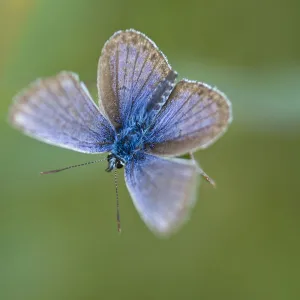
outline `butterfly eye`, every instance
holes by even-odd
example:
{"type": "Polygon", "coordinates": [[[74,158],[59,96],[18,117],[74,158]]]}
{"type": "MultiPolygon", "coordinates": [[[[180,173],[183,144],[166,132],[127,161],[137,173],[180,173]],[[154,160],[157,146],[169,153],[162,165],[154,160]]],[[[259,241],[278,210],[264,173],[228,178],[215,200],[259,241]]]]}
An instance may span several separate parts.
{"type": "Polygon", "coordinates": [[[119,169],[121,169],[123,167],[123,163],[119,160],[117,160],[116,164],[116,168],[119,169]]]}

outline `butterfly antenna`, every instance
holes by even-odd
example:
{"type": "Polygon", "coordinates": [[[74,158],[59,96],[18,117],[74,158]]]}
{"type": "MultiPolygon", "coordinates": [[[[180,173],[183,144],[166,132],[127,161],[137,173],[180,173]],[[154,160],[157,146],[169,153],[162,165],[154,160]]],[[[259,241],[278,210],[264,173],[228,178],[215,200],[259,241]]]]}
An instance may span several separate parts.
{"type": "Polygon", "coordinates": [[[101,160],[92,161],[80,164],[74,165],[59,169],[52,170],[48,171],[40,172],[41,175],[50,174],[59,172],[73,168],[79,167],[81,166],[85,166],[87,165],[96,163],[106,161],[106,159],[99,159],[101,160]]]}
{"type": "Polygon", "coordinates": [[[118,187],[118,182],[117,171],[115,168],[114,173],[114,178],[116,193],[116,211],[117,225],[117,229],[120,234],[121,231],[120,214],[119,209],[119,204],[118,187]]]}
{"type": "Polygon", "coordinates": [[[191,158],[195,164],[197,168],[198,173],[208,182],[215,188],[216,188],[216,184],[214,180],[207,175],[201,168],[197,161],[195,159],[193,153],[189,153],[191,158]]]}

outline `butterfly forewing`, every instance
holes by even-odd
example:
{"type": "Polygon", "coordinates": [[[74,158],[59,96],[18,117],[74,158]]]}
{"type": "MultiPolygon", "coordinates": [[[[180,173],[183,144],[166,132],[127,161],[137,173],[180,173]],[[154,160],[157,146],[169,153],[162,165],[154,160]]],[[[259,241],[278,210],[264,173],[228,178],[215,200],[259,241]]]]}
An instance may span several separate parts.
{"type": "Polygon", "coordinates": [[[66,148],[81,152],[90,153],[96,153],[109,151],[113,140],[113,131],[109,123],[101,114],[89,94],[83,83],[80,82],[76,74],[69,72],[63,72],[54,77],[36,81],[27,89],[15,97],[15,101],[10,112],[10,121],[12,125],[28,135],[44,142],[66,148]]]}
{"type": "Polygon", "coordinates": [[[116,32],[107,42],[103,48],[98,67],[98,88],[100,103],[99,105],[115,127],[126,126],[126,121],[131,119],[132,117],[137,118],[150,117],[149,112],[158,111],[172,90],[177,74],[172,70],[165,57],[158,49],[154,43],[143,34],[133,30],[116,32]]]}
{"type": "Polygon", "coordinates": [[[150,155],[145,155],[142,159],[130,162],[125,168],[125,177],[126,183],[134,203],[141,217],[149,228],[155,233],[159,235],[168,235],[173,232],[187,219],[190,209],[193,205],[196,199],[195,194],[197,187],[197,181],[196,166],[191,161],[180,159],[166,159],[157,157],[150,155]]]}
{"type": "Polygon", "coordinates": [[[182,80],[176,85],[167,101],[157,116],[154,123],[150,138],[152,145],[150,152],[157,155],[172,156],[181,155],[188,152],[192,152],[198,149],[205,148],[211,144],[225,132],[231,120],[231,106],[225,95],[216,89],[199,82],[194,82],[186,80],[182,80]]]}

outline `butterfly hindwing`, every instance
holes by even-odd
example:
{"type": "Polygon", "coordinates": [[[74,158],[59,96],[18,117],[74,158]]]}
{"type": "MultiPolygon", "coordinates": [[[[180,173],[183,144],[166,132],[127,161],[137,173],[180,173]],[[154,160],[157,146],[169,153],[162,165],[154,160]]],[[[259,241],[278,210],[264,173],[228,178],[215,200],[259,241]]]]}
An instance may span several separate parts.
{"type": "Polygon", "coordinates": [[[141,217],[149,228],[155,233],[159,235],[168,235],[173,232],[187,219],[190,209],[193,205],[196,199],[197,179],[197,171],[193,161],[181,159],[167,159],[145,154],[142,158],[136,161],[131,161],[125,168],[125,177],[126,183],[134,203],[141,217]]]}
{"type": "Polygon", "coordinates": [[[15,97],[15,101],[10,111],[10,123],[15,127],[24,133],[32,137],[47,143],[85,153],[97,153],[109,151],[113,140],[113,130],[108,122],[101,114],[99,110],[91,98],[84,84],[80,82],[76,74],[69,72],[62,72],[56,76],[39,80],[35,82],[28,88],[15,97]]]}
{"type": "Polygon", "coordinates": [[[99,106],[107,116],[113,125],[117,128],[121,126],[126,126],[126,121],[134,118],[140,118],[149,117],[162,106],[172,90],[177,74],[172,70],[165,57],[159,50],[153,42],[143,34],[134,30],[118,31],[108,40],[103,49],[99,60],[98,71],[98,80],[99,106]]]}
{"type": "Polygon", "coordinates": [[[156,118],[153,127],[149,140],[152,145],[150,152],[157,155],[170,156],[177,156],[188,152],[192,152],[198,149],[205,148],[218,139],[226,130],[232,118],[231,105],[229,101],[223,93],[203,83],[183,80],[177,83],[171,94],[159,113],[156,118]]]}

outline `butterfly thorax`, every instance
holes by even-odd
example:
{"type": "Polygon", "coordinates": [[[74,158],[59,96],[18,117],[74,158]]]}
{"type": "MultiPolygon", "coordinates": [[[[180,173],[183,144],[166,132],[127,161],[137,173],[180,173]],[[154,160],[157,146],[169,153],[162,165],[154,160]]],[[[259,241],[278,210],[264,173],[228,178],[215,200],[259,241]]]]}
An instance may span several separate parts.
{"type": "Polygon", "coordinates": [[[143,153],[145,149],[146,143],[146,132],[147,134],[145,123],[134,122],[130,126],[126,126],[126,128],[122,128],[117,132],[111,153],[108,157],[109,165],[109,169],[120,168],[133,158],[140,158],[143,153]]]}

